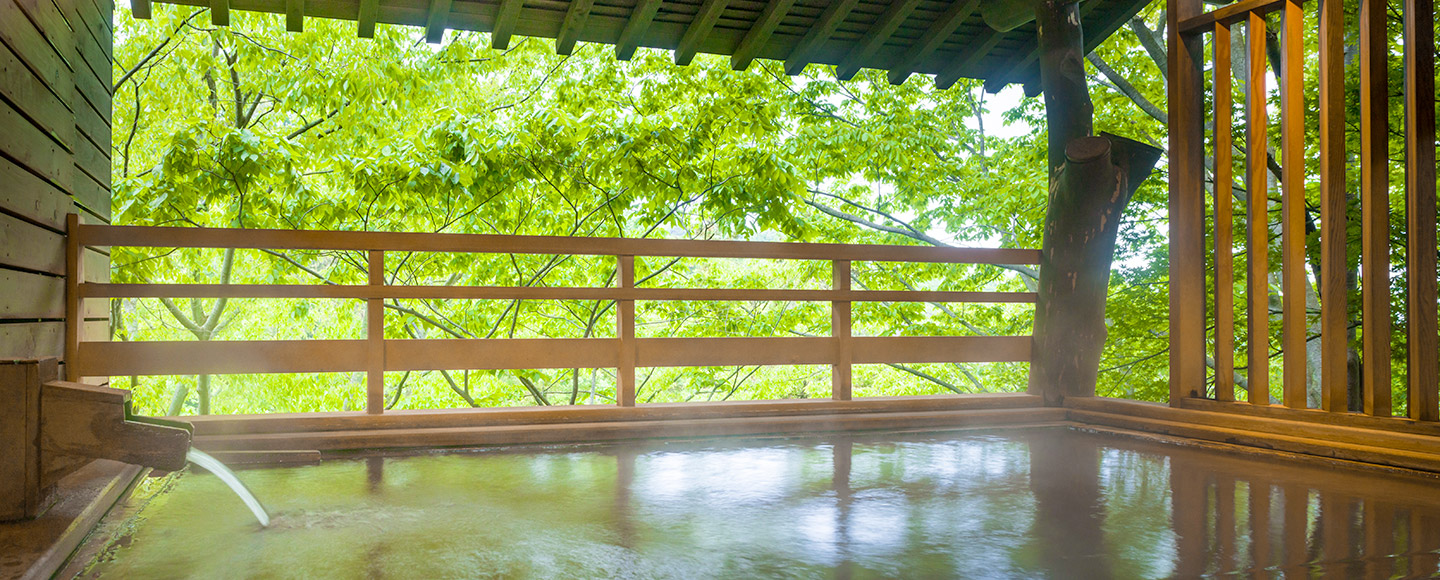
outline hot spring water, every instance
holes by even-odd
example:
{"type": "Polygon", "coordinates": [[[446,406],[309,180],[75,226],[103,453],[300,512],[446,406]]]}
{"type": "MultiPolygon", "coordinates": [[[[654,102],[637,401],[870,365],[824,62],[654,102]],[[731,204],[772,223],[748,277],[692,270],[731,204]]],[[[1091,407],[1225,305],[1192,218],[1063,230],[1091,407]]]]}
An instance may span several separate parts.
{"type": "Polygon", "coordinates": [[[239,480],[235,473],[215,458],[197,449],[191,448],[187,453],[187,460],[201,467],[220,478],[240,498],[256,517],[262,527],[270,525],[270,519],[266,511],[250,490],[239,480]]]}

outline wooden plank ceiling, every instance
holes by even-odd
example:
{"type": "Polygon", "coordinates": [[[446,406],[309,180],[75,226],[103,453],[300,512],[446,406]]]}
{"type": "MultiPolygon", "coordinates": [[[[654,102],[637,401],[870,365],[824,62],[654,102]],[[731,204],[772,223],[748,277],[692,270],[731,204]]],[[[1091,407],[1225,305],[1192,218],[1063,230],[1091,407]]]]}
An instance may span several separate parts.
{"type": "MultiPolygon", "coordinates": [[[[687,65],[697,53],[726,55],[735,69],[747,68],[757,58],[784,61],[787,73],[797,74],[809,63],[835,65],[842,80],[865,68],[885,70],[891,83],[900,83],[915,73],[935,75],[938,87],[947,88],[961,78],[984,79],[992,90],[1010,82],[1037,86],[1039,77],[1036,29],[1033,20],[1005,32],[994,31],[982,17],[982,4],[995,3],[985,9],[1028,12],[1032,3],[1022,0],[414,0],[162,0],[176,4],[210,7],[215,24],[227,24],[230,9],[286,14],[289,29],[299,30],[303,16],[356,21],[360,36],[372,35],[376,22],[424,27],[429,41],[438,43],[447,29],[490,32],[495,48],[507,48],[515,36],[555,39],[557,52],[568,55],[578,41],[611,44],[618,59],[628,60],[639,46],[673,51],[676,64],[687,65]]],[[[1087,50],[1092,49],[1146,5],[1146,0],[1084,0],[1081,9],[1087,50]]],[[[139,17],[149,16],[151,0],[132,0],[133,12],[139,17]]]]}

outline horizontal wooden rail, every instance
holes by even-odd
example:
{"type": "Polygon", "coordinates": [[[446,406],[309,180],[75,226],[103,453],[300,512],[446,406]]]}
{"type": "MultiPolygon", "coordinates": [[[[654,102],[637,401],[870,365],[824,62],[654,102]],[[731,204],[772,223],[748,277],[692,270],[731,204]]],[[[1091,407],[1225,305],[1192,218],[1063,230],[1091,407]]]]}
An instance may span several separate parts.
{"type": "Polygon", "coordinates": [[[375,286],[371,285],[149,284],[81,283],[80,288],[83,298],[207,298],[412,299],[589,300],[682,301],[824,301],[883,302],[1035,303],[1036,298],[1033,292],[915,291],[854,291],[787,289],[637,288],[581,287],[489,287],[467,286],[375,286]]]}
{"type": "MultiPolygon", "coordinates": [[[[359,372],[371,368],[365,347],[369,340],[351,340],[87,342],[80,343],[79,372],[85,376],[123,376],[359,372]]],[[[392,339],[384,341],[385,372],[437,370],[506,370],[560,368],[601,368],[618,366],[618,338],[566,339],[392,339]]],[[[834,361],[832,337],[728,337],[720,338],[636,338],[636,367],[687,367],[753,365],[828,365],[834,361]]],[[[1026,362],[1030,360],[1030,336],[953,337],[854,337],[853,364],[982,362],[1026,362]]]]}
{"type": "Polygon", "coordinates": [[[1181,21],[1180,29],[1182,33],[1209,32],[1216,24],[1221,24],[1226,26],[1247,20],[1251,14],[1261,15],[1281,10],[1288,0],[1244,0],[1181,21]]]}
{"type": "Polygon", "coordinates": [[[811,243],[657,239],[394,232],[372,232],[84,225],[78,231],[81,246],[96,246],[321,250],[443,252],[470,253],[656,256],[667,257],[789,259],[998,264],[1039,264],[1039,250],[1027,249],[977,248],[811,243]]]}
{"type": "Polygon", "coordinates": [[[383,413],[385,373],[436,370],[500,370],[592,368],[616,368],[616,401],[621,407],[635,405],[634,368],[772,365],[832,365],[832,398],[848,401],[853,364],[1020,362],[1030,361],[1030,336],[852,337],[850,309],[853,302],[1035,303],[1034,292],[852,290],[852,261],[1006,264],[1036,264],[1040,255],[1034,250],[794,243],[367,232],[341,232],[81,225],[71,220],[69,259],[76,260],[79,248],[87,246],[291,249],[366,251],[367,284],[128,284],[67,282],[67,293],[76,304],[85,299],[168,298],[354,299],[367,301],[365,338],[356,340],[316,340],[149,342],[91,342],[75,340],[67,350],[71,376],[114,376],[366,372],[367,412],[383,413]],[[385,299],[595,300],[616,302],[616,338],[464,339],[385,339],[385,299]],[[614,256],[617,287],[413,286],[386,284],[387,251],[445,252],[614,256]],[[638,301],[752,301],[829,302],[832,312],[831,337],[635,338],[634,304],[638,301]],[[635,288],[634,256],[823,260],[831,262],[831,289],[635,288]]]}

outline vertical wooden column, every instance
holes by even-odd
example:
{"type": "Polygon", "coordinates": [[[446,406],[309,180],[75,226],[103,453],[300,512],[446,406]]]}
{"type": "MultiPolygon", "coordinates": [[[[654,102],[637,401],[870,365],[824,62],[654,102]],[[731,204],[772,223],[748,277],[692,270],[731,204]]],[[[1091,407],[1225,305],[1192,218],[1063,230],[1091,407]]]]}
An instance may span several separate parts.
{"type": "Polygon", "coordinates": [[[1388,151],[1389,141],[1387,4],[1385,0],[1360,0],[1359,14],[1360,54],[1360,113],[1362,242],[1361,253],[1363,410],[1367,415],[1390,416],[1392,412],[1391,375],[1391,339],[1389,228],[1388,151]]]}
{"type": "MultiPolygon", "coordinates": [[[[1204,233],[1203,211],[1204,189],[1204,167],[1202,39],[1198,33],[1167,34],[1169,74],[1167,78],[1170,145],[1169,152],[1169,200],[1168,204],[1170,279],[1170,402],[1173,406],[1180,400],[1203,392],[1205,380],[1204,351],[1205,334],[1204,233]]],[[[1168,31],[1178,31],[1182,21],[1201,14],[1201,0],[1167,0],[1168,31]]]]}
{"type": "Polygon", "coordinates": [[[1347,361],[1348,339],[1346,328],[1348,321],[1346,280],[1348,271],[1346,255],[1346,178],[1345,159],[1344,14],[1341,0],[1321,0],[1319,8],[1319,103],[1321,276],[1317,290],[1321,301],[1321,409],[1332,412],[1348,412],[1347,361]]]}
{"type": "Polygon", "coordinates": [[[1427,421],[1440,421],[1440,362],[1436,359],[1440,348],[1440,339],[1437,335],[1437,284],[1435,102],[1434,26],[1433,0],[1404,0],[1405,87],[1406,125],[1407,274],[1408,370],[1410,418],[1427,421]]]}
{"type": "Polygon", "coordinates": [[[80,295],[79,285],[83,278],[83,247],[80,232],[79,215],[71,212],[66,218],[67,229],[66,242],[65,316],[64,349],[65,377],[67,381],[80,382],[79,367],[76,363],[82,338],[83,320],[83,301],[80,295]]]}
{"type": "MultiPolygon", "coordinates": [[[[832,397],[835,400],[847,401],[852,399],[852,368],[851,363],[853,356],[851,302],[837,300],[831,302],[832,318],[831,332],[835,345],[835,361],[832,367],[832,397]]],[[[833,290],[848,292],[851,288],[851,262],[847,260],[833,260],[833,290]]]]}
{"type": "Polygon", "coordinates": [[[1248,402],[1258,405],[1269,405],[1269,254],[1267,162],[1268,157],[1266,87],[1266,22],[1261,15],[1251,12],[1247,22],[1248,56],[1246,111],[1247,129],[1246,142],[1247,237],[1247,362],[1248,402]]]}
{"type": "MultiPolygon", "coordinates": [[[[636,399],[635,370],[636,349],[634,300],[627,298],[617,299],[617,335],[619,346],[617,369],[617,403],[623,407],[634,407],[636,399]]],[[[622,291],[634,289],[634,257],[626,255],[617,256],[617,277],[622,291]]]]}
{"type": "MultiPolygon", "coordinates": [[[[367,357],[368,367],[366,384],[367,390],[367,400],[366,409],[369,414],[382,414],[384,409],[384,381],[385,359],[384,326],[384,309],[383,298],[373,297],[367,300],[367,357]]],[[[371,287],[385,286],[384,269],[384,251],[372,250],[368,254],[368,282],[371,287]]]]}
{"type": "Polygon", "coordinates": [[[1232,153],[1233,145],[1231,112],[1233,104],[1231,77],[1231,31],[1228,24],[1216,23],[1212,39],[1214,58],[1212,70],[1214,94],[1214,209],[1215,231],[1214,239],[1215,289],[1215,396],[1218,401],[1234,401],[1233,243],[1232,168],[1233,164],[1232,153]]]}
{"type": "Polygon", "coordinates": [[[1277,79],[1281,108],[1282,219],[1281,277],[1282,287],[1282,350],[1283,354],[1282,401],[1286,407],[1306,408],[1306,282],[1304,164],[1304,104],[1303,93],[1304,43],[1303,8],[1299,0],[1287,0],[1283,9],[1281,37],[1281,78],[1277,79]]]}

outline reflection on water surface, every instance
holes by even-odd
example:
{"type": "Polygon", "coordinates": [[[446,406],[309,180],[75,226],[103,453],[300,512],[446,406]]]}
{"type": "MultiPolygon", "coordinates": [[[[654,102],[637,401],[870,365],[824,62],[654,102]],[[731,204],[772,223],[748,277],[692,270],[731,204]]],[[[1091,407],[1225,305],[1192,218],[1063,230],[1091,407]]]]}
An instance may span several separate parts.
{"type": "Polygon", "coordinates": [[[1376,577],[1440,575],[1440,485],[1432,480],[1259,460],[1057,429],[976,434],[957,433],[865,435],[808,439],[731,440],[506,450],[333,460],[315,466],[246,470],[239,474],[273,513],[272,527],[263,530],[217,478],[200,472],[184,474],[168,490],[136,496],[106,524],[108,547],[85,574],[122,577],[551,578],[707,578],[1186,577],[1249,570],[1309,576],[1376,577]]]}

